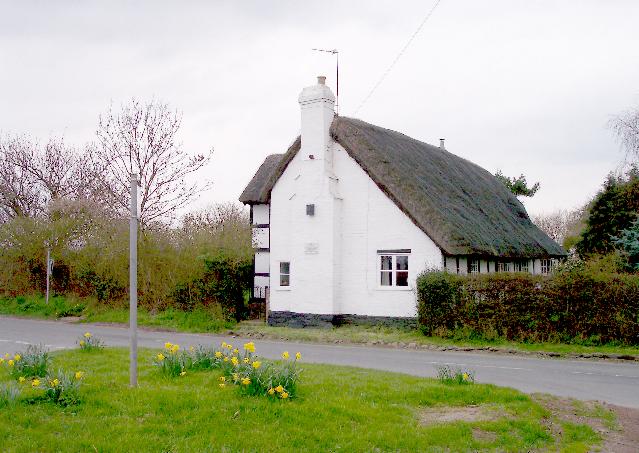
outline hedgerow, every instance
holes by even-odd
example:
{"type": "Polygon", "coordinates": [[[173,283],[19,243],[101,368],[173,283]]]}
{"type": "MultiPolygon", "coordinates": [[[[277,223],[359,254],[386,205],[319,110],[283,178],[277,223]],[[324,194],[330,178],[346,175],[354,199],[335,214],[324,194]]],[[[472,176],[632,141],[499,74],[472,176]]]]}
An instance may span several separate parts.
{"type": "Polygon", "coordinates": [[[518,341],[553,341],[570,342],[577,341],[595,344],[614,342],[625,344],[639,344],[639,275],[603,271],[582,264],[573,266],[565,266],[547,277],[530,275],[525,273],[503,273],[460,276],[438,271],[425,272],[417,279],[418,305],[418,321],[423,332],[429,335],[452,336],[463,330],[467,336],[487,339],[502,338],[518,341]]]}

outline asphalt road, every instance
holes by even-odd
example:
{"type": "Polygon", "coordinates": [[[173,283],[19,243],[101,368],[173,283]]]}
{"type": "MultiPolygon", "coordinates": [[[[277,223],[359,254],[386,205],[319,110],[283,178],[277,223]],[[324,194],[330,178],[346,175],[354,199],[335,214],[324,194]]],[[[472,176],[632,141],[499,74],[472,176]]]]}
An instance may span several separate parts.
{"type": "MultiPolygon", "coordinates": [[[[452,352],[379,348],[372,347],[316,344],[263,340],[254,340],[259,355],[268,358],[279,358],[282,351],[301,352],[305,362],[346,365],[405,373],[418,376],[436,376],[436,366],[445,364],[472,369],[476,372],[476,382],[512,387],[528,393],[542,392],[585,400],[597,400],[628,407],[639,408],[639,364],[582,360],[550,359],[482,353],[452,352]]],[[[128,346],[128,329],[120,327],[85,324],[72,324],[56,321],[44,321],[0,316],[0,353],[15,352],[24,349],[26,344],[43,344],[52,350],[76,347],[76,340],[88,330],[103,340],[109,346],[128,346]]],[[[202,334],[187,334],[139,330],[139,347],[161,348],[166,340],[186,347],[197,344],[216,345],[224,340],[238,345],[245,340],[221,336],[202,334]]]]}

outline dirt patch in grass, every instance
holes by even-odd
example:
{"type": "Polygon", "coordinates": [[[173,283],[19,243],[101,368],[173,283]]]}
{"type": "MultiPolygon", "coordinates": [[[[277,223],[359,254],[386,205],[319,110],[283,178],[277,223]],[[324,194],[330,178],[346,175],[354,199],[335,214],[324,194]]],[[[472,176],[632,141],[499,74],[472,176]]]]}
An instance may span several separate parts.
{"type": "Polygon", "coordinates": [[[502,416],[495,410],[494,406],[476,405],[471,406],[453,407],[432,407],[421,410],[418,415],[421,425],[429,425],[455,422],[459,421],[466,422],[480,422],[496,420],[502,416]]]}
{"type": "Polygon", "coordinates": [[[634,453],[639,452],[639,410],[592,401],[585,402],[545,395],[536,394],[532,397],[551,412],[553,416],[542,421],[553,436],[559,437],[562,433],[561,421],[588,425],[603,438],[600,451],[620,453],[634,453]]]}
{"type": "Polygon", "coordinates": [[[474,439],[480,442],[491,443],[497,441],[497,434],[493,432],[487,431],[477,428],[472,428],[472,434],[474,439]]]}

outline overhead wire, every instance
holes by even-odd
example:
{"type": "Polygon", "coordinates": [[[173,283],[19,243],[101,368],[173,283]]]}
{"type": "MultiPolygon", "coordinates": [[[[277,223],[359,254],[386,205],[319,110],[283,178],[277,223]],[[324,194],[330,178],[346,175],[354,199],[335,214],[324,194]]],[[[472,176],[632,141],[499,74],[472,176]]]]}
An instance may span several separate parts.
{"type": "Polygon", "coordinates": [[[399,52],[392,62],[366,96],[362,101],[352,115],[356,115],[359,111],[372,96],[388,75],[422,29],[437,7],[442,0],[437,0],[428,12],[415,31],[410,37],[406,43],[399,52]]]}

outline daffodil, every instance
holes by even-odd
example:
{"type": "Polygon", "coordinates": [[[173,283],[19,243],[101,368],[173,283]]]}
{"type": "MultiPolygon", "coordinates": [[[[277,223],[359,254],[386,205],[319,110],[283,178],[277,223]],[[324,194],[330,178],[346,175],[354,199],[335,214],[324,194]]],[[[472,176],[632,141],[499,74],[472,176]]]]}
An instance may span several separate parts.
{"type": "Polygon", "coordinates": [[[26,378],[22,376],[20,376],[18,380],[20,384],[21,383],[24,383],[26,380],[26,378]]]}
{"type": "Polygon", "coordinates": [[[216,351],[215,353],[215,357],[217,358],[221,358],[223,354],[219,351],[216,351]]]}
{"type": "Polygon", "coordinates": [[[464,372],[462,376],[463,380],[465,381],[469,379],[469,377],[468,373],[464,372]]]}
{"type": "Polygon", "coordinates": [[[38,379],[34,379],[31,384],[32,384],[32,387],[38,387],[40,384],[40,380],[38,379]]]}
{"type": "Polygon", "coordinates": [[[284,390],[285,389],[281,386],[283,385],[278,385],[275,389],[278,393],[282,393],[284,390]]]}
{"type": "Polygon", "coordinates": [[[271,388],[268,389],[268,394],[271,395],[273,395],[275,393],[275,389],[271,388]]]}
{"type": "Polygon", "coordinates": [[[85,341],[83,340],[82,339],[79,343],[79,344],[82,348],[85,344],[85,341]]]}
{"type": "Polygon", "coordinates": [[[234,355],[231,359],[231,361],[234,366],[238,366],[239,365],[239,361],[237,357],[235,356],[234,355]]]}
{"type": "Polygon", "coordinates": [[[224,362],[228,362],[229,360],[229,359],[226,355],[223,360],[224,362]]]}
{"type": "Polygon", "coordinates": [[[233,354],[237,354],[235,355],[239,354],[239,351],[236,347],[234,350],[233,348],[233,354]]]}
{"type": "Polygon", "coordinates": [[[84,337],[88,339],[92,337],[92,334],[90,332],[86,332],[84,335],[84,337]]]}
{"type": "Polygon", "coordinates": [[[219,380],[222,382],[225,382],[226,380],[225,376],[220,376],[219,380]]]}
{"type": "Polygon", "coordinates": [[[186,375],[186,371],[182,371],[180,374],[180,376],[182,376],[186,375]]]}
{"type": "Polygon", "coordinates": [[[227,343],[224,341],[222,341],[221,346],[222,348],[226,348],[227,347],[227,343]]]}
{"type": "Polygon", "coordinates": [[[289,394],[286,392],[282,392],[281,394],[281,398],[284,399],[288,398],[289,394]]]}
{"type": "Polygon", "coordinates": [[[164,345],[165,349],[170,350],[172,348],[173,344],[169,342],[166,342],[164,345]]]}
{"type": "Polygon", "coordinates": [[[230,350],[234,347],[230,344],[227,344],[226,348],[229,350],[230,350]]]}
{"type": "Polygon", "coordinates": [[[15,366],[14,365],[14,360],[10,359],[7,363],[9,367],[15,366]]]}
{"type": "Polygon", "coordinates": [[[241,383],[246,386],[250,384],[251,381],[250,380],[248,377],[244,377],[243,379],[242,377],[241,383]]]}
{"type": "Polygon", "coordinates": [[[236,381],[240,378],[239,377],[238,373],[233,373],[232,376],[234,381],[236,381]]]}
{"type": "Polygon", "coordinates": [[[54,379],[48,383],[51,385],[49,386],[56,387],[59,385],[59,380],[56,378],[54,379]]]}
{"type": "Polygon", "coordinates": [[[284,360],[288,360],[289,359],[289,355],[288,351],[284,351],[281,356],[284,360]]]}
{"type": "Polygon", "coordinates": [[[4,358],[1,358],[0,356],[0,365],[4,363],[4,358]]]}
{"type": "Polygon", "coordinates": [[[21,355],[19,354],[15,354],[14,359],[17,362],[21,360],[21,355]]]}
{"type": "Polygon", "coordinates": [[[299,352],[297,352],[295,356],[296,358],[296,360],[300,360],[301,358],[301,353],[299,352]]]}
{"type": "Polygon", "coordinates": [[[176,344],[174,345],[173,345],[170,351],[172,354],[176,354],[179,351],[180,347],[180,346],[176,344]]]}
{"type": "Polygon", "coordinates": [[[255,346],[253,342],[249,342],[243,345],[244,349],[245,350],[249,352],[254,353],[255,351],[255,346]]]}
{"type": "Polygon", "coordinates": [[[250,361],[251,360],[247,357],[246,356],[243,360],[244,363],[248,364],[250,361]]]}
{"type": "Polygon", "coordinates": [[[225,383],[220,383],[219,386],[220,388],[224,388],[225,387],[225,383]]]}
{"type": "Polygon", "coordinates": [[[259,361],[255,361],[252,363],[252,367],[255,369],[256,369],[260,368],[261,364],[261,362],[259,361]]]}
{"type": "Polygon", "coordinates": [[[164,360],[165,358],[164,354],[160,353],[158,354],[157,355],[157,360],[160,361],[160,362],[164,360]]]}
{"type": "Polygon", "coordinates": [[[83,377],[85,373],[81,371],[77,371],[75,374],[75,379],[77,380],[81,380],[83,377]]]}

